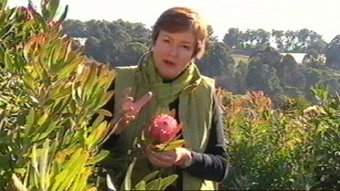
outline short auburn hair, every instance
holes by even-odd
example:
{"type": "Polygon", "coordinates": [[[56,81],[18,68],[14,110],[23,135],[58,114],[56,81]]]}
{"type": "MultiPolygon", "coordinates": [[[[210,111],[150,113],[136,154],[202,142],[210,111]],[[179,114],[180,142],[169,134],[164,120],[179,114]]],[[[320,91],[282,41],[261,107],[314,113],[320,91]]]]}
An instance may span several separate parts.
{"type": "Polygon", "coordinates": [[[171,33],[182,32],[186,31],[191,30],[193,31],[196,39],[194,51],[192,57],[198,59],[202,57],[204,53],[205,49],[205,45],[208,37],[207,25],[206,24],[196,11],[190,8],[184,7],[173,7],[163,12],[157,20],[153,28],[152,33],[152,45],[154,45],[157,39],[160,32],[165,31],[171,33]]]}

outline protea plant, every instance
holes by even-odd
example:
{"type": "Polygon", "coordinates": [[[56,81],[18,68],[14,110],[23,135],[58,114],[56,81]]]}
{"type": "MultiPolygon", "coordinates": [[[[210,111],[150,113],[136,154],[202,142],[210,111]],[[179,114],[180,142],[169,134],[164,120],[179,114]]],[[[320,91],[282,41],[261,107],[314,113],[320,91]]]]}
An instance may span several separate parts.
{"type": "Polygon", "coordinates": [[[165,114],[162,114],[157,116],[153,119],[152,124],[149,129],[149,133],[151,137],[155,139],[158,143],[163,143],[174,140],[177,136],[181,129],[181,126],[177,123],[176,119],[169,115],[165,114]]]}
{"type": "Polygon", "coordinates": [[[158,150],[164,151],[174,149],[177,147],[181,147],[185,145],[185,143],[184,139],[179,139],[181,135],[180,133],[183,127],[183,123],[178,123],[176,119],[170,114],[160,114],[153,118],[153,119],[149,128],[148,127],[148,132],[149,138],[147,142],[153,144],[152,147],[158,150]]]}
{"type": "Polygon", "coordinates": [[[112,125],[103,120],[105,115],[111,114],[101,108],[110,98],[114,93],[107,90],[115,76],[113,71],[104,66],[92,63],[78,51],[72,49],[72,40],[61,33],[60,29],[48,24],[54,22],[61,23],[66,17],[67,7],[59,18],[56,14],[59,7],[59,0],[43,0],[41,4],[41,14],[35,10],[31,2],[26,10],[22,7],[6,8],[6,1],[0,1],[0,155],[0,190],[18,190],[22,191],[37,190],[96,190],[95,178],[96,170],[96,164],[107,155],[107,151],[100,150],[101,143],[110,130],[112,125]],[[94,122],[90,122],[94,117],[94,122]]]}

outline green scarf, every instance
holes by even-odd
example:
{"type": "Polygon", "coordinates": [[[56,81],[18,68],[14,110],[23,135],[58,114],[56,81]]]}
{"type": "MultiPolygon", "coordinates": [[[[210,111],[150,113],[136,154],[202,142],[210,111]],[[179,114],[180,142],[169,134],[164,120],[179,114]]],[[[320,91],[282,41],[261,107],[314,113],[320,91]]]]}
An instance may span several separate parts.
{"type": "MultiPolygon", "coordinates": [[[[137,119],[121,134],[117,144],[121,154],[125,153],[134,148],[134,139],[141,134],[142,130],[148,127],[153,117],[158,114],[169,111],[169,104],[179,97],[179,108],[178,106],[179,119],[184,125],[183,132],[183,137],[187,143],[186,147],[191,150],[198,152],[203,152],[207,144],[211,126],[212,112],[212,104],[214,88],[214,82],[212,79],[202,76],[199,72],[195,64],[191,63],[185,71],[180,76],[170,83],[163,83],[156,70],[151,53],[146,53],[140,60],[138,66],[116,68],[117,76],[115,84],[115,103],[119,103],[119,101],[123,95],[121,94],[126,87],[131,87],[133,91],[133,95],[136,101],[138,99],[149,91],[153,92],[154,97],[141,111],[137,119]]],[[[204,181],[191,176],[183,172],[184,189],[200,189],[204,181]],[[187,184],[184,182],[190,182],[193,184],[187,184]]],[[[140,171],[146,174],[152,171],[152,169],[147,169],[148,165],[136,165],[134,172],[140,171]]],[[[119,105],[115,104],[115,114],[119,109],[119,105]]]]}
{"type": "Polygon", "coordinates": [[[136,73],[136,77],[137,85],[143,94],[147,90],[152,92],[155,96],[156,105],[157,109],[156,108],[156,113],[164,112],[168,111],[169,104],[179,98],[180,94],[184,89],[192,84],[197,84],[201,80],[199,72],[197,68],[194,64],[190,64],[189,66],[180,76],[170,83],[163,83],[163,81],[157,73],[155,65],[152,58],[151,59],[152,54],[145,54],[142,58],[139,64],[141,69],[136,73]]]}

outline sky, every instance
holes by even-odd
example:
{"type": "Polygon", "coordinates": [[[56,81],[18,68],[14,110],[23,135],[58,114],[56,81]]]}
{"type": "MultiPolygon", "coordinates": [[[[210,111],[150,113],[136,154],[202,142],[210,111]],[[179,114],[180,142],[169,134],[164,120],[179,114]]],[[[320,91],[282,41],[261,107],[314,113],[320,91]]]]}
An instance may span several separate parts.
{"type": "MultiPolygon", "coordinates": [[[[186,6],[196,9],[205,19],[208,24],[212,26],[215,35],[221,40],[230,27],[237,28],[243,31],[250,29],[263,29],[269,32],[273,29],[286,31],[291,30],[295,31],[305,28],[312,30],[323,36],[323,38],[326,42],[330,42],[335,36],[340,34],[340,0],[125,0],[121,1],[105,0],[60,0],[62,6],[69,5],[68,19],[77,19],[83,21],[92,20],[90,19],[101,20],[114,21],[118,19],[135,23],[136,22],[143,23],[147,28],[151,27],[162,12],[171,7],[178,6],[186,6]]],[[[9,6],[27,5],[28,0],[9,0],[9,6]]],[[[39,0],[31,0],[39,7],[39,0]]]]}

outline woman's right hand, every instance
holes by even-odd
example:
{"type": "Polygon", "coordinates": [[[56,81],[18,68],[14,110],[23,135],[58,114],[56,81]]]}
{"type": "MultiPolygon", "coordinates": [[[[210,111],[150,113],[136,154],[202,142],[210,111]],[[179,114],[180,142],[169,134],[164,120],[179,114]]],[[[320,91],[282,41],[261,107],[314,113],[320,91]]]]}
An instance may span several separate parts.
{"type": "Polygon", "coordinates": [[[151,99],[153,95],[152,92],[148,92],[136,101],[134,99],[131,95],[131,89],[130,87],[125,90],[124,89],[123,97],[120,102],[120,118],[121,118],[120,122],[119,127],[116,131],[118,134],[134,120],[136,119],[142,107],[148,103],[151,99]]]}

